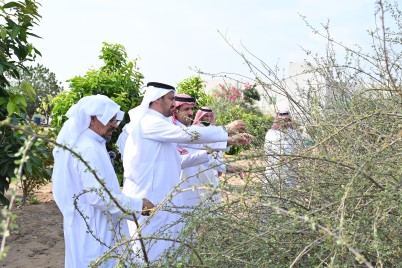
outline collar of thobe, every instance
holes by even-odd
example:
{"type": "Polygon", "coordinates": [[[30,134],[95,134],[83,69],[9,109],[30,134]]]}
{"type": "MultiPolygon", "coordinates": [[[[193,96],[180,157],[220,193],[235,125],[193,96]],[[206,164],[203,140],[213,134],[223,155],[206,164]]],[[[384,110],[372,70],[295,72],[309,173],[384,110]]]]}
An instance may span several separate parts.
{"type": "Polygon", "coordinates": [[[169,117],[165,117],[164,115],[159,112],[152,109],[148,109],[147,113],[148,113],[163,119],[167,121],[169,121],[169,117]]]}
{"type": "Polygon", "coordinates": [[[186,126],[179,121],[177,121],[177,125],[181,127],[188,127],[186,126]]]}
{"type": "Polygon", "coordinates": [[[85,135],[87,135],[91,138],[95,140],[103,145],[107,144],[106,143],[106,140],[100,135],[91,129],[89,127],[88,129],[84,131],[85,135]]]}
{"type": "MultiPolygon", "coordinates": [[[[184,124],[177,120],[176,120],[174,124],[181,127],[185,128],[189,126],[184,125],[184,124]]],[[[173,122],[173,117],[170,117],[170,122],[173,122]]]]}

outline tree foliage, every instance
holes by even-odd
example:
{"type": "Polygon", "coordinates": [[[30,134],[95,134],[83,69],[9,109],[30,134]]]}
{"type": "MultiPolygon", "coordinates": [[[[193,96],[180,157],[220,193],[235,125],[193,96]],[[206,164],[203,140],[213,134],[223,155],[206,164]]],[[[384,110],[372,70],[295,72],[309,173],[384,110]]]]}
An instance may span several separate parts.
{"type": "Polygon", "coordinates": [[[200,76],[194,76],[185,79],[182,81],[177,85],[177,89],[178,93],[184,93],[189,95],[196,99],[197,103],[194,110],[198,110],[200,107],[204,106],[208,106],[211,101],[211,97],[205,92],[206,82],[202,80],[200,76]]]}
{"type": "MultiPolygon", "coordinates": [[[[52,126],[56,128],[56,133],[60,130],[63,124],[67,119],[65,115],[69,108],[84,96],[99,94],[105,95],[109,97],[114,101],[121,106],[121,110],[127,114],[119,126],[118,131],[114,132],[111,142],[107,144],[109,150],[117,150],[113,147],[122,128],[128,121],[128,117],[127,112],[131,109],[135,107],[141,102],[142,98],[140,91],[143,84],[143,76],[139,71],[137,67],[137,60],[129,61],[124,47],[119,44],[109,44],[104,41],[99,58],[104,61],[104,65],[98,69],[91,69],[83,76],[78,76],[68,79],[70,91],[63,91],[53,99],[54,106],[52,110],[52,126]]],[[[119,179],[122,179],[123,169],[120,161],[115,161],[115,169],[119,179]]]]}
{"type": "Polygon", "coordinates": [[[27,98],[27,114],[31,119],[35,112],[37,112],[45,116],[47,124],[48,123],[50,115],[52,108],[51,102],[52,98],[56,96],[59,92],[63,90],[60,84],[57,80],[55,74],[47,68],[41,64],[37,64],[36,66],[31,66],[27,67],[27,71],[22,73],[20,80],[23,83],[27,83],[31,85],[35,91],[34,100],[27,98]]]}
{"type": "MultiPolygon", "coordinates": [[[[2,21],[0,29],[0,121],[5,120],[14,125],[26,124],[26,113],[27,101],[24,95],[30,99],[34,99],[34,91],[31,85],[25,82],[20,83],[16,86],[11,86],[11,82],[20,80],[20,72],[27,71],[26,62],[33,61],[40,52],[29,42],[28,37],[32,36],[37,37],[34,33],[31,32],[32,28],[39,20],[40,16],[37,11],[38,5],[36,1],[31,1],[27,0],[18,2],[10,1],[0,6],[0,14],[2,21]]],[[[0,202],[4,204],[8,204],[8,200],[4,196],[5,191],[9,188],[10,181],[14,176],[14,171],[17,166],[15,161],[19,158],[17,154],[21,144],[26,138],[23,133],[18,133],[7,127],[1,124],[0,129],[0,152],[2,156],[0,160],[1,171],[0,174],[0,202]]],[[[32,175],[34,171],[31,168],[34,162],[35,157],[33,154],[24,167],[24,172],[29,177],[28,172],[32,175]]],[[[42,174],[43,170],[43,179],[50,178],[50,176],[45,174],[45,168],[40,164],[37,171],[42,174]]],[[[39,151],[43,149],[42,145],[37,144],[39,151]]],[[[30,127],[29,123],[26,127],[30,127]]]]}

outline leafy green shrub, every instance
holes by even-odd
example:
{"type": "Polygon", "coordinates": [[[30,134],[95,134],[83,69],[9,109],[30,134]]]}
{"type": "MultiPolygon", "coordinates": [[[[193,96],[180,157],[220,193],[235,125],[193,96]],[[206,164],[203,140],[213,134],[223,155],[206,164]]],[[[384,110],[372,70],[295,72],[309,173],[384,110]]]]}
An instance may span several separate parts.
{"type": "Polygon", "coordinates": [[[208,106],[211,101],[211,96],[207,95],[205,91],[206,84],[205,86],[206,82],[201,79],[200,76],[194,76],[189,78],[185,79],[177,85],[177,89],[178,93],[184,93],[189,95],[196,99],[197,103],[194,110],[198,110],[200,107],[204,106],[208,106]]]}
{"type": "MultiPolygon", "coordinates": [[[[28,37],[37,35],[31,32],[33,25],[37,23],[40,17],[37,11],[38,7],[35,1],[26,0],[17,2],[11,1],[1,5],[0,12],[1,21],[0,30],[1,35],[0,42],[1,51],[0,72],[0,122],[8,122],[13,125],[25,124],[27,101],[25,97],[32,99],[34,98],[34,89],[28,84],[23,82],[16,86],[11,86],[11,81],[20,81],[20,72],[28,70],[24,63],[34,60],[40,53],[32,44],[28,37]]],[[[0,164],[1,168],[0,173],[0,203],[4,204],[8,204],[9,202],[4,195],[8,188],[12,177],[14,177],[14,171],[17,165],[14,161],[18,158],[16,156],[21,144],[21,140],[14,131],[4,124],[0,124],[0,164]]],[[[39,169],[43,168],[40,165],[39,169]]]]}
{"type": "MultiPolygon", "coordinates": [[[[132,61],[127,61],[127,54],[124,47],[118,44],[109,44],[104,42],[99,58],[103,60],[105,65],[98,69],[90,70],[83,76],[77,76],[68,80],[70,83],[70,91],[64,91],[53,99],[54,106],[52,112],[52,124],[57,134],[67,119],[65,115],[69,108],[84,96],[100,94],[108,96],[114,101],[121,106],[121,110],[127,113],[119,126],[118,131],[114,132],[110,143],[107,143],[107,149],[116,151],[115,144],[122,128],[129,120],[127,112],[138,105],[141,101],[140,90],[143,84],[143,76],[138,70],[136,64],[136,60],[132,61]]],[[[123,175],[123,167],[121,161],[114,161],[115,166],[115,170],[120,181],[122,181],[123,175]]]]}
{"type": "MultiPolygon", "coordinates": [[[[24,147],[25,142],[32,134],[45,135],[53,135],[40,127],[38,127],[34,124],[20,125],[21,119],[13,114],[10,123],[13,125],[21,127],[25,130],[23,131],[16,131],[10,128],[6,127],[1,134],[0,151],[4,152],[3,156],[0,160],[0,164],[2,167],[0,176],[6,180],[7,184],[2,184],[3,189],[7,190],[11,179],[14,175],[15,170],[18,165],[18,159],[20,159],[21,154],[16,150],[24,147]],[[7,143],[2,141],[7,140],[7,143]]],[[[53,163],[53,157],[51,152],[52,148],[44,141],[40,139],[36,139],[27,154],[28,157],[23,167],[23,177],[21,181],[21,185],[23,193],[22,199],[24,204],[34,189],[37,189],[51,181],[51,167],[53,163]]],[[[4,196],[1,202],[8,203],[4,196]]]]}

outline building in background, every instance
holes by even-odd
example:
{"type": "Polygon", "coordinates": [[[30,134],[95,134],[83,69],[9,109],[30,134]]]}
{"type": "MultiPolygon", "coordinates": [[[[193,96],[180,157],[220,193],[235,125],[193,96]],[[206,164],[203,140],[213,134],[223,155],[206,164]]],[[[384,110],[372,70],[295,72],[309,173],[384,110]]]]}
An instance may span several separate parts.
{"type": "MultiPolygon", "coordinates": [[[[290,62],[288,77],[284,79],[279,79],[275,81],[266,82],[266,84],[257,86],[257,89],[261,97],[260,101],[256,102],[256,105],[266,114],[274,115],[278,110],[285,109],[290,109],[294,115],[299,115],[304,114],[302,110],[305,109],[309,109],[309,99],[312,95],[317,93],[318,82],[322,80],[310,67],[303,63],[298,63],[290,62]]],[[[227,81],[219,77],[214,79],[206,80],[206,93],[210,93],[221,84],[230,83],[239,86],[243,83],[248,83],[253,84],[253,81],[248,81],[244,80],[238,82],[227,79],[227,81]]],[[[324,89],[321,94],[328,94],[327,90],[324,89]]]]}

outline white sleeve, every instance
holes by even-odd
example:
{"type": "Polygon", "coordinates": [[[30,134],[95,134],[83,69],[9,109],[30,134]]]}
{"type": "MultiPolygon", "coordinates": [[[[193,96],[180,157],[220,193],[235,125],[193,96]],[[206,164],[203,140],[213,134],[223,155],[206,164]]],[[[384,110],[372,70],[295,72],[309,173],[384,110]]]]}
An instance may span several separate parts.
{"type": "Polygon", "coordinates": [[[214,152],[214,153],[210,155],[209,167],[214,169],[219,172],[226,172],[226,165],[224,162],[224,158],[222,152],[214,152]]]}
{"type": "Polygon", "coordinates": [[[196,126],[186,127],[183,128],[179,126],[174,125],[167,121],[159,118],[147,121],[142,120],[143,137],[148,139],[155,140],[161,142],[166,142],[190,144],[199,144],[208,143],[223,142],[227,142],[228,138],[228,134],[223,127],[215,126],[208,127],[208,128],[196,126]]]}
{"type": "MultiPolygon", "coordinates": [[[[77,159],[78,174],[79,174],[83,189],[88,192],[79,198],[85,198],[87,204],[103,211],[107,211],[113,215],[117,215],[122,213],[121,209],[119,208],[106,192],[97,180],[92,172],[90,172],[84,163],[77,159]]],[[[94,148],[90,148],[81,156],[89,163],[100,163],[99,167],[96,168],[96,173],[99,179],[102,179],[113,197],[120,206],[127,210],[138,212],[142,210],[142,198],[132,198],[121,193],[118,183],[114,183],[118,189],[109,189],[111,183],[108,183],[108,180],[117,180],[117,178],[105,178],[105,171],[104,173],[105,166],[100,158],[99,154],[94,148]]],[[[106,161],[110,161],[108,158],[106,161]]]]}
{"type": "Polygon", "coordinates": [[[182,169],[206,163],[209,161],[209,158],[206,150],[200,150],[194,153],[190,153],[183,155],[181,155],[181,167],[182,169]]]}
{"type": "Polygon", "coordinates": [[[126,130],[126,125],[122,130],[121,134],[118,137],[116,144],[118,148],[121,155],[121,158],[123,158],[125,145],[126,143],[127,137],[128,139],[128,134],[126,130]]]}
{"type": "Polygon", "coordinates": [[[188,148],[190,149],[203,150],[222,151],[228,151],[230,150],[230,146],[227,146],[227,141],[222,141],[224,142],[205,143],[199,144],[179,144],[180,147],[188,148]]]}

